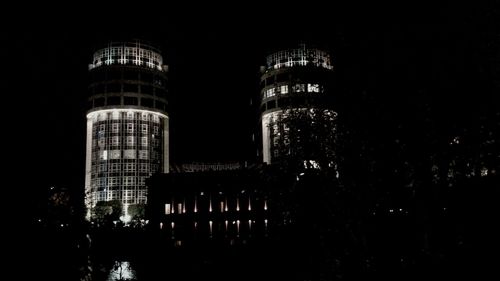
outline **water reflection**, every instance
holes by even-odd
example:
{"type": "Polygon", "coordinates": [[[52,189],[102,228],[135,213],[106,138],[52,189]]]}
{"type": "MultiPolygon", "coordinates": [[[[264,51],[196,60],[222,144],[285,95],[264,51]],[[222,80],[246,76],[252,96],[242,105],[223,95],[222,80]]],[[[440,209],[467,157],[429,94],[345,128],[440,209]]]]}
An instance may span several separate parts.
{"type": "Polygon", "coordinates": [[[115,260],[114,264],[109,273],[107,281],[129,280],[136,280],[136,274],[135,270],[131,266],[130,262],[126,261],[121,261],[115,260]]]}

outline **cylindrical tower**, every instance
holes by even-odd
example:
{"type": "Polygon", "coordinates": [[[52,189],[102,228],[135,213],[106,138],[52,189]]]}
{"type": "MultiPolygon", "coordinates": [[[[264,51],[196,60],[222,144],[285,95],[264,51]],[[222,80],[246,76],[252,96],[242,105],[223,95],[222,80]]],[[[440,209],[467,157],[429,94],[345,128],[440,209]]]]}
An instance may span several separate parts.
{"type": "Polygon", "coordinates": [[[129,205],[146,204],[147,190],[144,180],[155,172],[167,173],[169,169],[169,119],[167,111],[167,66],[163,64],[163,59],[159,49],[137,41],[134,42],[112,42],[106,47],[96,51],[89,66],[90,77],[87,119],[86,170],[85,186],[86,196],[87,218],[91,219],[92,210],[98,202],[115,201],[121,202],[123,207],[123,220],[129,220],[128,209],[129,205]]]}
{"type": "Polygon", "coordinates": [[[269,164],[282,156],[291,150],[300,140],[295,143],[290,139],[290,127],[283,123],[279,125],[279,120],[284,120],[292,114],[308,116],[309,120],[314,124],[314,117],[321,113],[322,118],[334,120],[337,112],[333,111],[332,90],[333,67],[328,52],[314,48],[306,48],[305,44],[300,44],[298,48],[278,51],[267,56],[267,64],[262,69],[260,99],[260,120],[262,132],[262,161],[269,164]],[[288,145],[288,149],[278,148],[278,143],[288,145]]]}

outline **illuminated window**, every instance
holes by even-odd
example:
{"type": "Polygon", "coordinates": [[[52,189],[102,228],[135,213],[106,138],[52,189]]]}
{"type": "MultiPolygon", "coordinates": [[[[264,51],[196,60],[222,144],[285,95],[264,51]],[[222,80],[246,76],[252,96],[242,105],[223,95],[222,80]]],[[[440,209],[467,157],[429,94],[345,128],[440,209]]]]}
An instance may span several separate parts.
{"type": "Polygon", "coordinates": [[[120,150],[111,150],[110,153],[110,159],[120,159],[120,150]]]}
{"type": "Polygon", "coordinates": [[[138,193],[138,198],[140,203],[145,203],[146,201],[147,195],[147,191],[145,190],[139,190],[138,193]]]}
{"type": "Polygon", "coordinates": [[[98,114],[98,118],[97,116],[98,121],[105,121],[107,119],[107,115],[105,114],[98,114]]]}
{"type": "Polygon", "coordinates": [[[118,183],[118,178],[114,177],[109,177],[108,180],[108,186],[116,186],[118,183]]]}
{"type": "Polygon", "coordinates": [[[136,157],[136,151],[133,149],[126,149],[128,150],[124,150],[124,158],[127,159],[135,159],[136,157]]]}
{"type": "Polygon", "coordinates": [[[141,137],[141,146],[148,146],[148,142],[147,137],[141,137]]]}
{"type": "Polygon", "coordinates": [[[140,150],[139,153],[139,159],[148,159],[148,151],[146,150],[140,150]]]}
{"type": "Polygon", "coordinates": [[[282,85],[281,87],[280,85],[281,94],[287,94],[288,92],[288,85],[282,85]]]}
{"type": "Polygon", "coordinates": [[[128,177],[124,177],[124,185],[127,186],[131,186],[136,184],[136,178],[131,176],[126,176],[128,177]]]}
{"type": "Polygon", "coordinates": [[[105,187],[106,185],[106,179],[104,178],[100,178],[99,181],[99,186],[101,187],[105,187]]]}
{"type": "Polygon", "coordinates": [[[484,177],[488,175],[488,168],[484,167],[482,168],[481,169],[480,173],[482,178],[483,177],[484,177]]]}
{"type": "Polygon", "coordinates": [[[108,154],[107,150],[102,150],[104,151],[100,151],[99,154],[99,159],[102,160],[107,160],[108,158],[108,154]]]}
{"type": "Polygon", "coordinates": [[[307,84],[308,87],[307,92],[313,92],[317,93],[320,92],[319,84],[307,84]]]}
{"type": "Polygon", "coordinates": [[[275,88],[270,88],[268,89],[267,89],[265,93],[266,93],[265,96],[267,98],[272,97],[276,95],[275,88]]]}
{"type": "Polygon", "coordinates": [[[333,69],[330,63],[330,55],[326,52],[321,50],[315,49],[307,49],[304,44],[298,48],[280,51],[270,55],[267,58],[267,69],[277,69],[285,67],[300,66],[313,65],[311,66],[322,67],[328,69],[333,69]]]}
{"type": "Polygon", "coordinates": [[[98,144],[99,147],[104,147],[106,142],[106,138],[104,137],[99,137],[98,144]]]}
{"type": "Polygon", "coordinates": [[[113,111],[112,113],[112,117],[110,117],[114,120],[119,120],[119,115],[120,115],[118,111],[113,111]]]}
{"type": "Polygon", "coordinates": [[[134,136],[127,136],[126,139],[126,145],[131,146],[135,145],[135,140],[134,136]]]}
{"type": "Polygon", "coordinates": [[[314,160],[304,160],[304,163],[303,164],[305,169],[309,169],[310,168],[315,169],[319,169],[320,167],[318,163],[314,160]]]}
{"type": "Polygon", "coordinates": [[[115,172],[120,170],[120,164],[118,163],[112,163],[111,166],[111,172],[115,172]]]}
{"type": "Polygon", "coordinates": [[[139,185],[144,186],[145,184],[145,177],[139,177],[139,183],[138,181],[139,185]]]}
{"type": "Polygon", "coordinates": [[[106,165],[101,165],[103,164],[99,165],[98,166],[98,171],[101,172],[105,172],[106,170],[106,165]]]}
{"type": "Polygon", "coordinates": [[[134,124],[132,123],[127,123],[127,133],[133,133],[134,131],[134,124]]]}
{"type": "Polygon", "coordinates": [[[113,123],[112,126],[112,133],[119,133],[119,124],[117,123],[113,123]]]}
{"type": "Polygon", "coordinates": [[[297,84],[292,86],[292,92],[305,92],[306,90],[306,84],[297,84]]]}
{"type": "Polygon", "coordinates": [[[123,164],[125,165],[124,170],[127,172],[131,172],[135,171],[136,167],[136,164],[134,163],[125,163],[127,164],[123,164]]]}
{"type": "Polygon", "coordinates": [[[148,164],[146,163],[140,163],[139,170],[141,172],[148,172],[148,164]]]}
{"type": "Polygon", "coordinates": [[[103,201],[107,200],[106,199],[106,194],[108,193],[104,192],[99,192],[97,198],[98,196],[98,200],[103,201]]]}

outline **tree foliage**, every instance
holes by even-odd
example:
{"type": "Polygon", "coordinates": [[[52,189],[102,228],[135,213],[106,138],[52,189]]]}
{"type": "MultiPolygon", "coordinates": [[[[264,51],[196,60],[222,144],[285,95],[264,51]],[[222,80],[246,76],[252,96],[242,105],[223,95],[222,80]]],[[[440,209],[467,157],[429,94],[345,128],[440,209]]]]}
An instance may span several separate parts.
{"type": "Polygon", "coordinates": [[[133,204],[128,206],[128,213],[130,216],[132,220],[136,220],[143,219],[145,216],[145,204],[133,204]]]}
{"type": "Polygon", "coordinates": [[[271,141],[272,162],[277,162],[295,170],[314,168],[335,170],[337,167],[337,154],[336,152],[338,143],[337,126],[336,122],[337,118],[337,114],[332,110],[321,108],[290,108],[284,110],[282,114],[270,122],[269,126],[271,141]]]}
{"type": "Polygon", "coordinates": [[[123,207],[122,203],[118,200],[113,200],[109,201],[103,201],[97,202],[95,206],[92,211],[92,217],[94,221],[101,222],[108,222],[117,221],[123,214],[123,207]]]}

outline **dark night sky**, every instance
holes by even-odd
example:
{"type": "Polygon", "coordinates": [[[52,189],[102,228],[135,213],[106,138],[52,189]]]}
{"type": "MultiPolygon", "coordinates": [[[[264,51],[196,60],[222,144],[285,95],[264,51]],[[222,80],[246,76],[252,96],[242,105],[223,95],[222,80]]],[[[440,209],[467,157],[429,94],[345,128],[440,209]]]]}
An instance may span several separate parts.
{"type": "MultiPolygon", "coordinates": [[[[29,122],[29,130],[21,130],[21,144],[26,145],[35,140],[36,146],[25,151],[31,172],[27,184],[35,191],[54,184],[83,189],[85,153],[85,114],[84,110],[87,82],[87,67],[93,51],[110,40],[133,38],[142,38],[156,43],[163,51],[165,62],[170,65],[171,92],[175,97],[171,103],[175,108],[172,113],[171,152],[174,161],[204,160],[208,161],[244,159],[250,138],[247,125],[252,122],[249,101],[256,92],[260,66],[264,63],[265,54],[274,48],[301,40],[311,41],[331,48],[337,72],[346,85],[354,85],[358,89],[381,87],[385,85],[399,87],[402,94],[407,87],[414,89],[438,86],[443,88],[443,96],[433,98],[439,104],[449,99],[454,88],[467,87],[469,68],[474,67],[483,42],[487,42],[491,25],[487,16],[494,2],[473,6],[450,4],[439,6],[408,5],[404,6],[380,5],[361,8],[358,4],[288,8],[265,11],[266,6],[254,7],[211,7],[201,7],[196,12],[189,9],[166,9],[164,13],[150,9],[101,11],[90,11],[81,16],[68,15],[51,17],[47,15],[30,18],[32,23],[8,33],[9,47],[15,49],[17,59],[12,86],[18,93],[21,103],[29,112],[23,122],[29,122]]],[[[457,110],[475,93],[465,98],[457,96],[455,100],[457,110]]]]}

